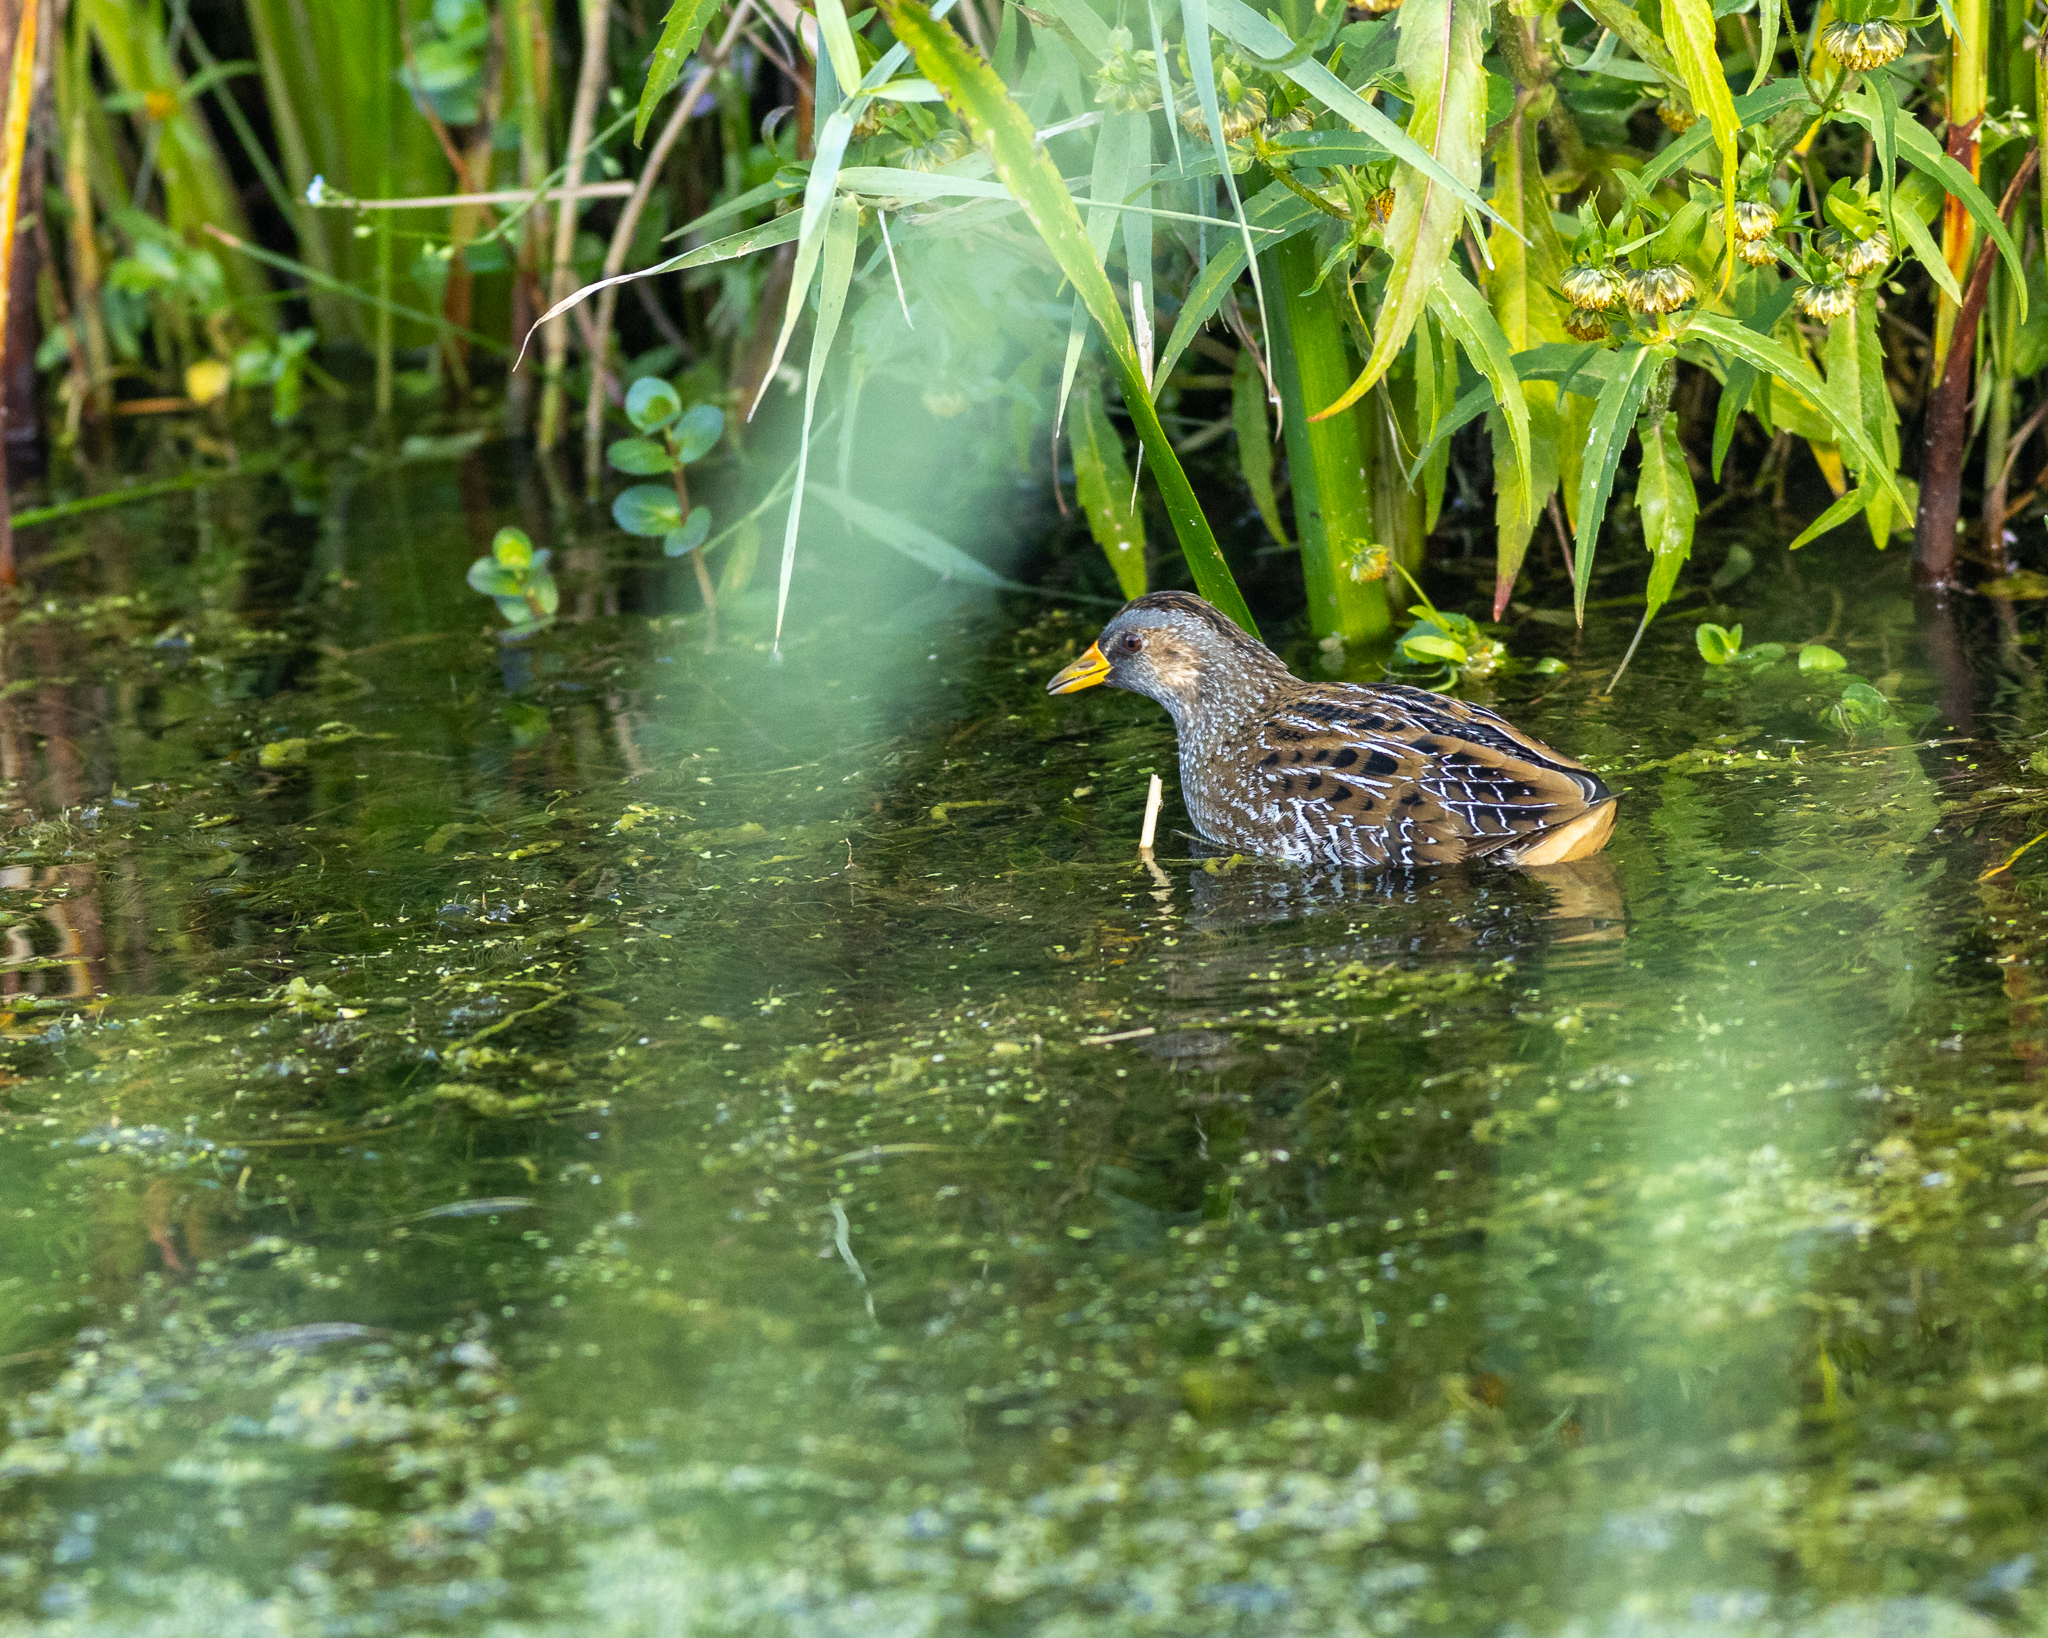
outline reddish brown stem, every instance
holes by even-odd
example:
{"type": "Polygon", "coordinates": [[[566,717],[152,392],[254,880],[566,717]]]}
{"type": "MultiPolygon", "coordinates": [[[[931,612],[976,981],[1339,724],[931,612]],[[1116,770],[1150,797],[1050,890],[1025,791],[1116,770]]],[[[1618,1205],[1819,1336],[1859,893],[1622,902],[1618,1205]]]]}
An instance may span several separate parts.
{"type": "MultiPolygon", "coordinates": [[[[1967,443],[1971,369],[1976,333],[1998,252],[1987,236],[1980,246],[1954,327],[1946,364],[1929,402],[1926,420],[1926,448],[1916,529],[1915,580],[1923,588],[1946,589],[1956,585],[1956,531],[1959,519],[1962,466],[1967,443]]],[[[2039,165],[2039,149],[2032,148],[2005,192],[2000,207],[2001,218],[2009,223],[2023,191],[2039,165]]]]}

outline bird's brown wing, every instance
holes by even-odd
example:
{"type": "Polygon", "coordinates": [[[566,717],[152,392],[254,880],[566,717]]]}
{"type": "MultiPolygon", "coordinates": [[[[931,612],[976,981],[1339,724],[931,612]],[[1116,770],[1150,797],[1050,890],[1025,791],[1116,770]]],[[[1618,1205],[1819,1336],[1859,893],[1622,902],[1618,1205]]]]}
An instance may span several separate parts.
{"type": "Polygon", "coordinates": [[[1261,723],[1255,765],[1256,805],[1334,848],[1359,851],[1368,861],[1399,865],[1443,863],[1488,855],[1504,862],[1551,862],[1596,851],[1612,824],[1612,795],[1595,775],[1484,709],[1405,686],[1360,687],[1307,685],[1261,723]]]}

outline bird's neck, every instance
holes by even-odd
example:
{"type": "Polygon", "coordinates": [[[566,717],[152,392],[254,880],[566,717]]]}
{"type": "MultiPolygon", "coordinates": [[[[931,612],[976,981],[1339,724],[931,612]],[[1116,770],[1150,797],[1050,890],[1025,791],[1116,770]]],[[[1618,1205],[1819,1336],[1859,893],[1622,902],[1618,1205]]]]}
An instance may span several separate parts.
{"type": "Polygon", "coordinates": [[[1256,653],[1232,651],[1206,659],[1198,686],[1163,702],[1173,717],[1184,750],[1205,751],[1242,732],[1247,724],[1260,720],[1287,690],[1299,684],[1276,657],[1263,650],[1256,653]]]}

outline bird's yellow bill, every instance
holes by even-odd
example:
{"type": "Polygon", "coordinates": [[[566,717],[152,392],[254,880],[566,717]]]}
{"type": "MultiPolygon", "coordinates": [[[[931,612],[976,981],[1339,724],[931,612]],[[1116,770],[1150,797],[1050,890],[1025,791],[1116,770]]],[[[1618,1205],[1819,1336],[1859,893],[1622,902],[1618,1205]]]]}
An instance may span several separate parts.
{"type": "Polygon", "coordinates": [[[1106,681],[1110,673],[1110,664],[1098,645],[1093,643],[1085,653],[1054,676],[1047,685],[1048,694],[1065,694],[1101,684],[1106,681]]]}

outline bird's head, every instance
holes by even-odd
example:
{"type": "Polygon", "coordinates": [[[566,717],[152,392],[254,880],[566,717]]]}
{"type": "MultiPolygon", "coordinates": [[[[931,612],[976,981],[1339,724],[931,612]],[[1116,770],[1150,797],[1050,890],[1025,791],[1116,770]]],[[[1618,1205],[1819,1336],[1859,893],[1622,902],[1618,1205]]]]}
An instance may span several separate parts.
{"type": "Polygon", "coordinates": [[[1104,628],[1096,643],[1048,682],[1048,693],[1063,694],[1102,684],[1145,695],[1164,705],[1178,720],[1206,697],[1238,692],[1288,674],[1278,658],[1212,605],[1191,593],[1171,591],[1148,594],[1127,604],[1104,628]]]}

